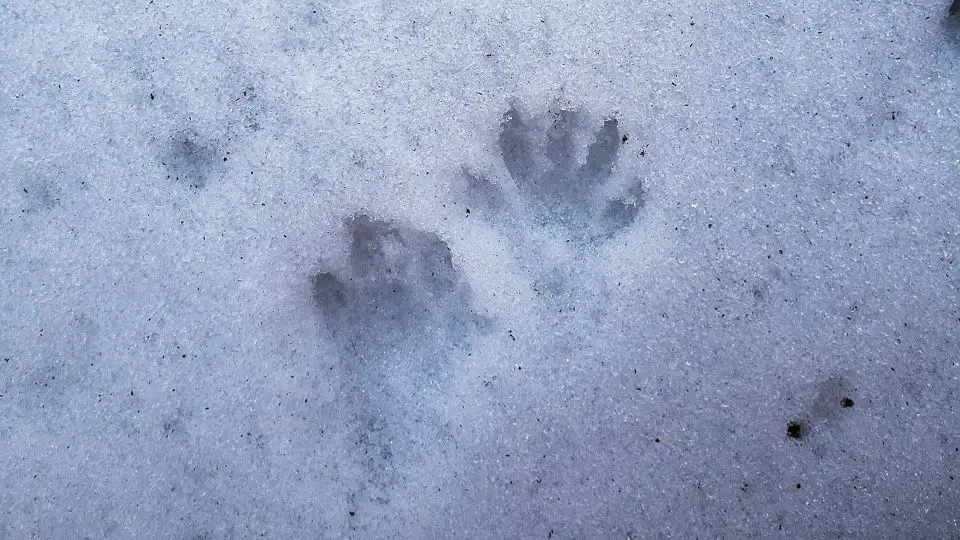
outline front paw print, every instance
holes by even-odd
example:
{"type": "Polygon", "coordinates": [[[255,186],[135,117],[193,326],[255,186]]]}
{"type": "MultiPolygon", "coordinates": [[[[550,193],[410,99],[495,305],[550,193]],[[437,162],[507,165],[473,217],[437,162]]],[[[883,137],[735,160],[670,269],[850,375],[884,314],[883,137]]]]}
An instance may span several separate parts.
{"type": "Polygon", "coordinates": [[[350,238],[348,267],[338,272],[326,271],[313,275],[313,296],[334,338],[361,363],[399,351],[403,361],[419,360],[424,365],[404,367],[406,371],[433,372],[446,357],[445,348],[465,339],[475,330],[481,319],[470,308],[470,288],[453,261],[447,244],[435,234],[358,213],[345,221],[350,238]],[[412,347],[419,354],[408,354],[412,347]]]}
{"type": "Polygon", "coordinates": [[[618,182],[613,175],[621,148],[629,138],[620,131],[618,119],[614,118],[605,119],[596,131],[589,128],[584,113],[577,110],[554,109],[537,118],[527,114],[514,104],[503,117],[498,144],[505,167],[515,186],[519,201],[511,205],[500,187],[477,175],[468,175],[468,197],[475,205],[494,219],[530,217],[540,226],[557,229],[570,240],[588,243],[595,243],[605,240],[634,223],[643,205],[643,190],[639,181],[618,182]]]}

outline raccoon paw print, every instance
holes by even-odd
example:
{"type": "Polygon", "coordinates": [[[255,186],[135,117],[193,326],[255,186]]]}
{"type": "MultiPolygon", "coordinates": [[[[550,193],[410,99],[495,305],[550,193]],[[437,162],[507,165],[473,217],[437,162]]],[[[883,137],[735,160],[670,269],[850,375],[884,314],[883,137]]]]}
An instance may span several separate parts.
{"type": "Polygon", "coordinates": [[[609,238],[634,223],[644,203],[644,191],[638,179],[622,183],[614,174],[621,149],[629,137],[621,131],[617,118],[604,119],[596,130],[589,126],[587,117],[582,111],[561,108],[548,110],[543,116],[532,116],[513,104],[502,118],[498,143],[503,163],[513,185],[498,185],[479,175],[466,172],[466,192],[468,200],[490,219],[502,222],[526,216],[541,226],[558,229],[570,239],[587,243],[596,243],[609,238]],[[510,204],[506,192],[516,189],[516,204],[510,204]]]}

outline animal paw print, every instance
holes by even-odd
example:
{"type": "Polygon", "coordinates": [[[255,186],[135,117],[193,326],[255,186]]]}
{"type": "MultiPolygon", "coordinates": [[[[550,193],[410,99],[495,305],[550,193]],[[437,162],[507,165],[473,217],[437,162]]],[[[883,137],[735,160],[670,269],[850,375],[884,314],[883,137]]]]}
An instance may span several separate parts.
{"type": "Polygon", "coordinates": [[[484,320],[472,311],[469,286],[453,262],[449,247],[438,235],[358,213],[345,221],[349,239],[345,268],[320,272],[312,276],[313,298],[333,339],[341,349],[341,360],[344,376],[341,400],[343,420],[353,431],[359,462],[368,473],[366,481],[371,499],[399,480],[397,463],[415,460],[414,452],[399,442],[440,437],[435,432],[441,422],[431,417],[429,403],[436,402],[432,394],[453,368],[451,364],[484,320]]]}
{"type": "Polygon", "coordinates": [[[348,267],[339,272],[327,271],[316,274],[312,279],[314,299],[335,339],[361,359],[382,357],[385,353],[402,347],[414,338],[421,357],[431,357],[436,360],[443,356],[439,348],[465,338],[480,321],[470,309],[470,289],[453,262],[449,246],[435,234],[358,214],[345,220],[350,240],[348,267]]]}
{"type": "Polygon", "coordinates": [[[516,189],[518,202],[511,205],[504,188],[478,175],[467,173],[467,193],[470,203],[495,220],[506,221],[525,215],[532,217],[541,226],[559,228],[568,238],[588,243],[594,243],[607,239],[634,223],[643,205],[644,192],[640,181],[619,182],[613,176],[621,148],[629,138],[621,132],[617,118],[605,119],[597,130],[590,130],[585,114],[578,110],[554,109],[539,117],[530,116],[515,104],[503,116],[498,143],[504,165],[516,189]]]}

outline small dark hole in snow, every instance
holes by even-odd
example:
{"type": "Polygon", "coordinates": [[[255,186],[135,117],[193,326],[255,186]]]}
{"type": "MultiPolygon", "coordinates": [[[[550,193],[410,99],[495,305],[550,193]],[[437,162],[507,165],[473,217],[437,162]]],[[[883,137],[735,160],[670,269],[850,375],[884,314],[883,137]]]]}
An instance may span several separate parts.
{"type": "Polygon", "coordinates": [[[789,438],[799,439],[804,438],[808,434],[809,430],[807,426],[804,422],[799,421],[795,421],[789,423],[787,427],[787,434],[789,438]]]}

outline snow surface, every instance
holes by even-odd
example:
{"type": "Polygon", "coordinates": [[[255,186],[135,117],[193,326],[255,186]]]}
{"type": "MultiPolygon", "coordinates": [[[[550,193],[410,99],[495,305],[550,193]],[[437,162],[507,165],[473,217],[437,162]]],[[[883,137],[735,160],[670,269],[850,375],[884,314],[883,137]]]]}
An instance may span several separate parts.
{"type": "Polygon", "coordinates": [[[7,0],[0,10],[0,538],[948,538],[960,536],[960,269],[960,25],[947,0],[911,2],[462,2],[111,2],[7,0]]]}

